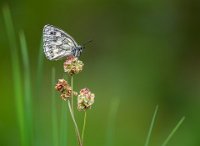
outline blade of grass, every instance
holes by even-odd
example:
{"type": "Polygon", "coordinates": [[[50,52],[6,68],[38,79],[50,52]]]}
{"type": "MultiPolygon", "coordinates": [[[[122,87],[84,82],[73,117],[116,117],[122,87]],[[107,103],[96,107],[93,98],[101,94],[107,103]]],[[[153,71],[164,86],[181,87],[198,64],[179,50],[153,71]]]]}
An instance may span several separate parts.
{"type": "Polygon", "coordinates": [[[32,127],[33,129],[32,122],[32,95],[31,88],[30,67],[29,61],[28,50],[25,37],[24,32],[21,31],[19,34],[20,41],[20,45],[22,57],[23,64],[24,70],[24,91],[25,103],[26,119],[27,126],[26,128],[28,132],[28,136],[31,144],[33,141],[33,132],[32,127]]]}
{"type": "Polygon", "coordinates": [[[115,120],[117,116],[117,113],[119,106],[120,101],[119,98],[116,98],[112,99],[109,112],[108,119],[109,117],[108,122],[107,128],[106,139],[106,144],[104,145],[109,146],[114,146],[114,142],[112,141],[114,141],[113,134],[114,136],[114,131],[115,127],[114,126],[115,120]]]}
{"type": "Polygon", "coordinates": [[[145,146],[149,146],[149,144],[152,132],[155,121],[158,110],[158,105],[157,105],[154,112],[151,122],[148,133],[145,144],[145,146]]]}
{"type": "Polygon", "coordinates": [[[19,126],[20,132],[21,146],[25,146],[29,145],[28,140],[27,133],[25,125],[25,117],[24,112],[25,114],[24,107],[22,89],[21,79],[20,72],[20,66],[18,53],[17,48],[17,43],[16,36],[13,24],[10,10],[8,6],[4,6],[3,9],[3,13],[6,29],[7,34],[11,53],[12,74],[12,75],[14,87],[14,93],[15,101],[16,105],[17,115],[19,126]]]}
{"type": "Polygon", "coordinates": [[[182,117],[181,119],[171,132],[162,145],[162,146],[166,146],[167,145],[169,141],[178,129],[181,125],[185,119],[185,117],[182,117]]]}
{"type": "Polygon", "coordinates": [[[57,114],[56,105],[55,90],[54,88],[55,84],[55,68],[52,68],[52,108],[51,106],[52,112],[52,134],[53,146],[57,146],[59,145],[58,141],[59,143],[58,136],[58,129],[57,114]]]}

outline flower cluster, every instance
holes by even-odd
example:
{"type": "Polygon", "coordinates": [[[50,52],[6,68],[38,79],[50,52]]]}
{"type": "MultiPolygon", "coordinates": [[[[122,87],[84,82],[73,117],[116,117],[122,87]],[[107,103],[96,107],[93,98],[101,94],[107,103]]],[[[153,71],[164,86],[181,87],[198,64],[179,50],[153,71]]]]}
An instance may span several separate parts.
{"type": "Polygon", "coordinates": [[[64,63],[64,71],[71,75],[77,74],[82,71],[84,65],[82,61],[78,60],[79,59],[73,56],[68,56],[66,61],[64,63]]]}
{"type": "MultiPolygon", "coordinates": [[[[61,99],[65,100],[66,101],[72,97],[72,94],[76,96],[77,96],[77,107],[79,111],[84,111],[90,108],[92,107],[90,106],[94,103],[94,99],[95,95],[87,88],[81,89],[79,95],[77,92],[73,91],[72,92],[72,87],[69,85],[67,81],[63,79],[59,79],[55,87],[56,90],[61,93],[61,99]]],[[[68,73],[71,76],[75,74],[77,74],[82,71],[83,65],[84,65],[82,61],[78,60],[79,59],[73,56],[68,56],[65,62],[64,63],[64,71],[68,73]]]]}
{"type": "Polygon", "coordinates": [[[67,82],[67,81],[63,79],[59,79],[57,85],[56,83],[55,89],[61,93],[61,98],[66,101],[66,100],[70,98],[72,93],[72,90],[70,86],[67,82]]]}
{"type": "Polygon", "coordinates": [[[88,88],[83,88],[85,89],[80,90],[80,94],[78,95],[78,99],[77,103],[78,105],[77,107],[79,111],[84,111],[88,109],[89,108],[91,108],[91,106],[94,102],[94,97],[96,96],[92,93],[91,92],[88,88]]]}

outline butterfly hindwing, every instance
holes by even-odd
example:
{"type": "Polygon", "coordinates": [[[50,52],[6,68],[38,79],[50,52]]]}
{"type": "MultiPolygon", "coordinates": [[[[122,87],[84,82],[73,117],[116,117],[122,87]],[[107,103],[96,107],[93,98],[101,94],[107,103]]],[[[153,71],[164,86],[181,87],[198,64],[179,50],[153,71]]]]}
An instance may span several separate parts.
{"type": "Polygon", "coordinates": [[[43,36],[44,48],[44,52],[46,56],[49,60],[58,60],[66,56],[74,54],[73,53],[74,49],[78,46],[74,39],[72,37],[62,30],[55,27],[51,25],[45,25],[43,31],[43,36]]]}

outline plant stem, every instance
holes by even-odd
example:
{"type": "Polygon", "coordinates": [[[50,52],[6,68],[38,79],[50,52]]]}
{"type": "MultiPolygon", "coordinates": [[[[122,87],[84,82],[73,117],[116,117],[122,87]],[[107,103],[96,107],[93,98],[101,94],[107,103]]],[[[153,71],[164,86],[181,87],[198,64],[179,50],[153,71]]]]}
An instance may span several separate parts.
{"type": "Polygon", "coordinates": [[[182,117],[181,119],[175,127],[171,132],[164,142],[161,146],[166,146],[169,141],[174,134],[183,122],[185,119],[185,117],[182,117]]]}
{"type": "Polygon", "coordinates": [[[149,130],[145,144],[145,146],[148,146],[149,144],[150,139],[152,132],[155,121],[158,110],[158,105],[157,105],[153,115],[152,119],[149,130]]]}
{"type": "Polygon", "coordinates": [[[71,103],[72,111],[74,114],[74,109],[73,104],[74,106],[73,99],[74,101],[73,96],[73,74],[71,77],[71,86],[72,90],[71,99],[71,103]]]}
{"type": "Polygon", "coordinates": [[[79,145],[79,146],[83,146],[82,141],[81,139],[79,130],[74,116],[74,113],[73,113],[71,105],[70,100],[68,100],[68,105],[72,119],[74,124],[77,137],[79,145]]]}
{"type": "Polygon", "coordinates": [[[86,125],[87,112],[85,110],[84,115],[84,119],[82,131],[82,137],[81,135],[82,141],[83,143],[85,129],[86,125]]]}

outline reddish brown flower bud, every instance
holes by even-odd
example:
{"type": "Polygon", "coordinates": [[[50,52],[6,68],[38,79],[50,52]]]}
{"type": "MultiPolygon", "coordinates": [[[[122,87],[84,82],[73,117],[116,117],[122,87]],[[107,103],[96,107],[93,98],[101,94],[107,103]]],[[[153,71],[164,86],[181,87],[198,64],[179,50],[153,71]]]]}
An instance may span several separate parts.
{"type": "Polygon", "coordinates": [[[57,85],[56,83],[55,89],[61,93],[61,98],[66,101],[66,100],[70,98],[72,93],[72,90],[70,86],[67,82],[67,81],[63,79],[59,79],[57,85]]]}
{"type": "Polygon", "coordinates": [[[60,92],[63,92],[66,88],[68,85],[67,81],[66,81],[63,79],[59,79],[57,85],[56,83],[55,89],[60,92]]]}

